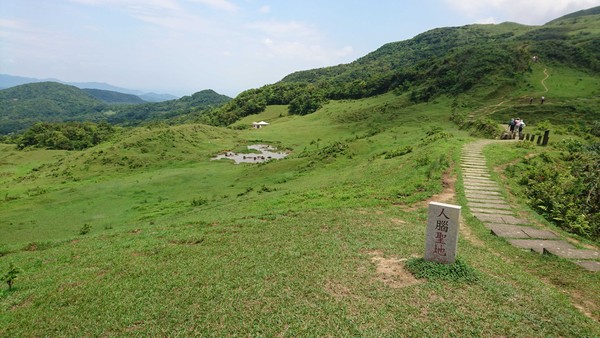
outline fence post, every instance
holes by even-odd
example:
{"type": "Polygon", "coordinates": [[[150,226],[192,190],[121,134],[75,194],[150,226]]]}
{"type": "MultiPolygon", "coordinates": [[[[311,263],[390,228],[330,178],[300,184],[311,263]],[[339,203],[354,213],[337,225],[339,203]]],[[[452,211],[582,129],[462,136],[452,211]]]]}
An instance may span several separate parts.
{"type": "Polygon", "coordinates": [[[549,138],[549,132],[551,131],[547,130],[544,133],[543,139],[542,142],[542,146],[546,146],[548,144],[549,138]]]}

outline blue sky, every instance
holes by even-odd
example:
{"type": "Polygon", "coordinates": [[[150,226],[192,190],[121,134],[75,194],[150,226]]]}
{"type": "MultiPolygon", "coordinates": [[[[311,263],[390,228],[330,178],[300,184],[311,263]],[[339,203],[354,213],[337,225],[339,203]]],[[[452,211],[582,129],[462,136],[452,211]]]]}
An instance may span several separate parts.
{"type": "Polygon", "coordinates": [[[424,0],[414,1],[384,0],[154,0],[0,0],[0,73],[37,78],[53,78],[73,82],[104,82],[131,89],[185,95],[209,88],[233,97],[243,90],[276,82],[294,71],[317,68],[351,62],[390,42],[405,40],[433,28],[480,23],[496,23],[510,21],[531,25],[540,25],[564,14],[600,5],[600,0],[424,0]]]}

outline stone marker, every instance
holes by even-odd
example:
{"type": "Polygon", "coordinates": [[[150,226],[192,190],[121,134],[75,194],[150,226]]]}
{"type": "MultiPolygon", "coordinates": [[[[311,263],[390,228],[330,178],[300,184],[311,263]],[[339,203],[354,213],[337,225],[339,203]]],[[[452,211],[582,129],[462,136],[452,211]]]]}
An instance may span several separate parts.
{"type": "Polygon", "coordinates": [[[428,220],[426,232],[425,254],[424,259],[430,261],[446,264],[451,264],[455,262],[458,237],[458,229],[460,216],[461,206],[452,205],[435,202],[430,202],[428,212],[428,220]]]}

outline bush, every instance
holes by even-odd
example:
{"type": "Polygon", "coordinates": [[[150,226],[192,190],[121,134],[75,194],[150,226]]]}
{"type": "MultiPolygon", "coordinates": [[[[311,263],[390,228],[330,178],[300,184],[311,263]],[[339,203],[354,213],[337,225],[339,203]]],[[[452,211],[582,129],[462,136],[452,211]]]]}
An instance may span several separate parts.
{"type": "Polygon", "coordinates": [[[517,176],[520,184],[524,186],[524,193],[529,200],[529,204],[548,220],[567,231],[595,240],[600,239],[600,151],[600,143],[586,145],[574,139],[565,139],[557,144],[558,148],[564,151],[553,157],[545,153],[535,158],[529,159],[511,168],[510,172],[517,176]]]}
{"type": "Polygon", "coordinates": [[[81,235],[85,235],[88,234],[91,230],[91,226],[87,223],[82,226],[83,227],[79,230],[79,234],[81,235]]]}
{"type": "Polygon", "coordinates": [[[2,278],[2,280],[8,284],[9,290],[12,289],[14,282],[17,278],[18,274],[21,273],[21,269],[16,266],[11,262],[9,265],[9,269],[6,273],[2,278]]]}
{"type": "Polygon", "coordinates": [[[405,146],[405,147],[390,151],[387,151],[385,154],[384,158],[386,159],[390,159],[396,157],[402,156],[412,152],[413,150],[414,149],[410,146],[405,146]]]}
{"type": "Polygon", "coordinates": [[[203,197],[198,197],[200,198],[194,198],[191,202],[191,206],[196,207],[204,205],[208,203],[208,201],[207,199],[203,197]]]}
{"type": "Polygon", "coordinates": [[[68,123],[36,123],[22,134],[17,140],[18,148],[23,149],[27,147],[39,147],[49,149],[72,150],[82,150],[96,145],[108,139],[114,132],[114,128],[106,123],[97,124],[89,122],[72,122],[68,123]]]}

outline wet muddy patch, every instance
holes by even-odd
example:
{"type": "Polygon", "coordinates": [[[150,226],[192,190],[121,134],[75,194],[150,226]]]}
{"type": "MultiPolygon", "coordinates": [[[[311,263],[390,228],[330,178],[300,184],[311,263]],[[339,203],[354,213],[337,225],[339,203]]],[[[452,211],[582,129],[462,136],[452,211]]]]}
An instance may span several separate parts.
{"type": "Polygon", "coordinates": [[[287,152],[278,152],[277,148],[267,145],[251,145],[246,147],[250,150],[258,151],[255,153],[236,153],[228,151],[215,157],[211,158],[211,160],[217,160],[226,159],[233,160],[235,164],[244,163],[261,163],[273,160],[282,159],[290,154],[287,152]]]}

